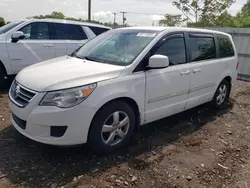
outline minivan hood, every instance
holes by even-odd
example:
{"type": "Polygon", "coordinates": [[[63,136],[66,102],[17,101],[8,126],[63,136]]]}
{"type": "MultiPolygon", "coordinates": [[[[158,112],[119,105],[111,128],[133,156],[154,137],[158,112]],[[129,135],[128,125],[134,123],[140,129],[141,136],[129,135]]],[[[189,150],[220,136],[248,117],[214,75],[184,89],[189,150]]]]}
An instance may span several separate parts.
{"type": "Polygon", "coordinates": [[[125,67],[121,66],[114,65],[95,62],[76,58],[67,56],[63,56],[30,66],[24,69],[17,75],[16,80],[22,85],[32,90],[39,91],[37,92],[50,91],[64,89],[74,87],[81,86],[109,79],[112,79],[117,77],[121,74],[125,67]]]}

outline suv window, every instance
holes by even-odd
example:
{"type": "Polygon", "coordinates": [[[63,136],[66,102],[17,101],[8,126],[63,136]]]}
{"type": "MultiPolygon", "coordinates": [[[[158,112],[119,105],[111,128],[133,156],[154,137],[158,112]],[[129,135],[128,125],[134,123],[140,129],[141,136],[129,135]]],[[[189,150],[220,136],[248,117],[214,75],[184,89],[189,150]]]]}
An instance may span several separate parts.
{"type": "Polygon", "coordinates": [[[231,41],[228,36],[222,35],[217,35],[219,44],[219,53],[220,57],[231,57],[235,55],[234,53],[234,49],[231,41]]]}
{"type": "Polygon", "coordinates": [[[88,26],[93,32],[96,36],[97,36],[111,29],[97,27],[89,26],[88,26]]]}
{"type": "Polygon", "coordinates": [[[166,39],[156,51],[154,54],[156,54],[168,56],[169,60],[170,66],[173,65],[186,63],[186,53],[184,37],[179,37],[180,36],[176,37],[171,37],[166,39]]]}
{"type": "Polygon", "coordinates": [[[66,38],[66,24],[56,23],[52,23],[52,30],[53,36],[52,38],[56,40],[65,40],[66,38]]]}
{"type": "Polygon", "coordinates": [[[67,35],[67,39],[70,40],[83,40],[88,39],[85,33],[81,27],[80,26],[71,24],[67,24],[66,27],[67,35]]]}
{"type": "Polygon", "coordinates": [[[36,23],[32,23],[25,26],[21,29],[18,31],[22,31],[24,34],[25,35],[25,39],[32,40],[46,40],[50,38],[49,35],[49,27],[48,23],[44,22],[34,22],[36,23]]]}
{"type": "Polygon", "coordinates": [[[216,58],[216,50],[215,45],[214,38],[210,37],[192,37],[194,36],[190,37],[191,51],[191,55],[192,61],[196,61],[205,60],[209,59],[216,58]]]}

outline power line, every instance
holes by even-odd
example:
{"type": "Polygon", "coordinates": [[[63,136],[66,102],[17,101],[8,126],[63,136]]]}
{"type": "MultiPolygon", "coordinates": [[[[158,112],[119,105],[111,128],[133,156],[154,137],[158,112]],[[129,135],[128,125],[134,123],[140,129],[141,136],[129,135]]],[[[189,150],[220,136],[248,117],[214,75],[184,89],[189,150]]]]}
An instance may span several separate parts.
{"type": "Polygon", "coordinates": [[[125,12],[129,14],[133,14],[146,15],[159,15],[163,16],[167,14],[152,13],[147,13],[133,12],[125,12]]]}

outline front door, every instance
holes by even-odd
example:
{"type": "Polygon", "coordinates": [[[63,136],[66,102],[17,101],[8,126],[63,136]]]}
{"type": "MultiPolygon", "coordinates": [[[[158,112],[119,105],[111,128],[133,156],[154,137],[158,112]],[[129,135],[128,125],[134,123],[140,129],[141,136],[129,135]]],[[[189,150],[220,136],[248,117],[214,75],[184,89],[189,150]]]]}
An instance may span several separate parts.
{"type": "Polygon", "coordinates": [[[186,46],[184,36],[181,32],[181,34],[175,34],[164,39],[158,49],[155,50],[151,55],[159,54],[163,55],[168,56],[170,63],[169,67],[161,69],[154,69],[146,71],[146,89],[145,106],[146,108],[145,113],[145,117],[146,123],[183,111],[185,107],[188,95],[190,83],[190,74],[191,72],[189,63],[187,63],[186,50],[186,46]]]}
{"type": "Polygon", "coordinates": [[[25,39],[19,41],[15,43],[12,42],[11,39],[7,42],[8,52],[9,52],[9,56],[14,73],[17,73],[24,68],[35,63],[36,63],[50,59],[55,57],[54,50],[54,44],[53,40],[50,40],[49,31],[49,23],[45,22],[36,22],[26,25],[18,31],[22,31],[25,35],[25,39]]]}

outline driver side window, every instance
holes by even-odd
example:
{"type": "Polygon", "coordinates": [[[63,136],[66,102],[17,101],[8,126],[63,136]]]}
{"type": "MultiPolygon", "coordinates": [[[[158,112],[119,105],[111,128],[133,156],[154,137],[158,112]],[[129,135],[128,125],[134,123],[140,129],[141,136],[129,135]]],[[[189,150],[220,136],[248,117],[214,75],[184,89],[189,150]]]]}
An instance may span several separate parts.
{"type": "Polygon", "coordinates": [[[26,25],[18,31],[22,31],[24,33],[26,41],[27,40],[48,40],[49,38],[49,28],[48,23],[44,22],[37,22],[26,25]]]}
{"type": "Polygon", "coordinates": [[[178,35],[179,36],[174,37],[166,38],[159,47],[154,54],[155,55],[163,55],[168,56],[169,60],[170,66],[181,64],[183,64],[187,62],[186,57],[186,53],[185,42],[184,37],[182,37],[178,35]]]}

